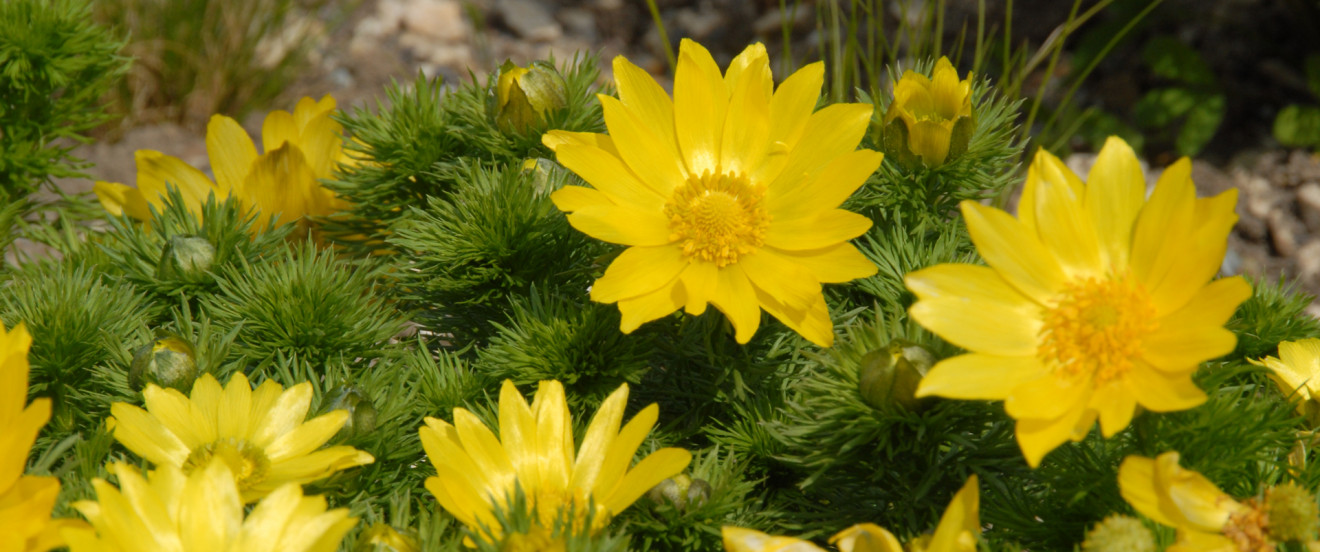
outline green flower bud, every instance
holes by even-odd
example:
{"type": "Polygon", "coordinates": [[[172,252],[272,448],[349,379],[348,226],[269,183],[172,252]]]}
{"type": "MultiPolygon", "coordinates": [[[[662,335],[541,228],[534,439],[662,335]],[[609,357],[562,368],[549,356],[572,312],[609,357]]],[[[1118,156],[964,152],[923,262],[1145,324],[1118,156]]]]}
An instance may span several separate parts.
{"type": "Polygon", "coordinates": [[[506,133],[523,133],[542,123],[548,112],[563,108],[567,105],[567,85],[561,74],[549,63],[537,60],[524,69],[507,60],[497,71],[492,80],[495,84],[488,97],[488,113],[500,130],[506,133]]]}
{"type": "Polygon", "coordinates": [[[922,347],[903,340],[895,340],[885,348],[869,352],[862,357],[859,378],[859,391],[867,404],[878,410],[887,411],[896,405],[900,408],[916,412],[925,407],[925,401],[915,397],[917,387],[934,362],[933,356],[922,347]]]}
{"type": "Polygon", "coordinates": [[[140,391],[149,383],[162,387],[171,388],[187,393],[199,375],[193,348],[186,341],[174,336],[165,336],[139,348],[135,352],[128,374],[128,384],[133,390],[140,391]]]}
{"type": "Polygon", "coordinates": [[[205,238],[197,236],[176,235],[171,237],[164,246],[156,271],[157,278],[164,280],[179,280],[191,283],[200,283],[209,280],[208,273],[215,258],[215,247],[205,238]]]}
{"type": "Polygon", "coordinates": [[[685,510],[689,507],[698,508],[705,504],[711,494],[711,487],[708,482],[700,479],[694,479],[685,474],[680,474],[670,478],[663,480],[648,492],[648,498],[657,503],[668,503],[680,510],[685,510]]]}
{"type": "Polygon", "coordinates": [[[354,548],[354,552],[419,552],[420,546],[415,536],[411,535],[412,531],[408,531],[408,534],[401,533],[390,526],[382,523],[376,523],[364,531],[359,538],[357,546],[354,548]]]}
{"type": "Polygon", "coordinates": [[[349,414],[347,419],[339,434],[350,437],[368,434],[376,428],[377,416],[377,411],[369,398],[359,390],[350,386],[341,386],[332,390],[329,394],[331,398],[326,404],[323,411],[346,410],[349,414]]]}
{"type": "Polygon", "coordinates": [[[1138,520],[1129,516],[1116,514],[1108,517],[1095,525],[1087,534],[1082,546],[1083,552],[1156,552],[1157,548],[1155,541],[1150,531],[1138,520]]]}
{"type": "Polygon", "coordinates": [[[1317,505],[1315,496],[1304,488],[1293,482],[1289,482],[1267,489],[1265,496],[1265,505],[1268,518],[1268,532],[1273,540],[1284,542],[1294,541],[1303,542],[1313,539],[1320,528],[1320,509],[1317,505]]]}

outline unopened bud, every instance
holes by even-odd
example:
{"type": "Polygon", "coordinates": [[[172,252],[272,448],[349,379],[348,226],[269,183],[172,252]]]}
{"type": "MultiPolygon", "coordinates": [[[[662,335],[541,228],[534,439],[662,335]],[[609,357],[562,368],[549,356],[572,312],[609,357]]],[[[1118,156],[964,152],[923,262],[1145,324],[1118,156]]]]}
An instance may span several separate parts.
{"type": "Polygon", "coordinates": [[[341,386],[329,392],[331,399],[327,402],[324,410],[328,412],[336,410],[346,410],[349,414],[347,420],[341,429],[340,434],[351,437],[368,434],[375,429],[377,420],[377,411],[370,399],[358,389],[350,386],[341,386]]]}
{"type": "Polygon", "coordinates": [[[194,350],[186,341],[174,336],[166,336],[158,339],[137,349],[128,373],[128,384],[134,391],[141,391],[148,383],[163,387],[172,388],[186,393],[190,390],[198,375],[194,350]]]}
{"type": "Polygon", "coordinates": [[[207,239],[197,236],[176,235],[171,237],[164,246],[157,268],[156,277],[163,280],[179,280],[192,283],[198,283],[206,280],[215,256],[215,248],[207,239]]]}
{"type": "Polygon", "coordinates": [[[657,503],[668,503],[680,510],[691,508],[698,508],[705,504],[709,498],[711,491],[709,483],[701,479],[694,479],[685,474],[680,474],[670,478],[663,480],[649,491],[648,495],[651,500],[657,503]]]}
{"type": "Polygon", "coordinates": [[[390,526],[382,523],[376,523],[364,531],[358,539],[358,543],[353,552],[417,552],[421,549],[416,538],[410,535],[401,533],[390,526]]]}
{"type": "Polygon", "coordinates": [[[1317,506],[1315,496],[1304,488],[1293,482],[1288,482],[1268,489],[1265,495],[1265,504],[1268,517],[1268,532],[1272,539],[1281,542],[1305,542],[1313,539],[1320,524],[1320,510],[1317,506]]]}
{"type": "Polygon", "coordinates": [[[878,410],[887,411],[895,406],[911,411],[921,411],[925,402],[915,397],[918,385],[934,363],[934,357],[922,347],[903,340],[895,340],[885,348],[869,352],[862,357],[859,378],[859,390],[867,404],[878,410]]]}
{"type": "Polygon", "coordinates": [[[488,111],[500,130],[507,133],[522,133],[543,122],[548,112],[567,106],[567,86],[561,74],[551,65],[542,61],[537,61],[524,68],[518,66],[507,60],[498,70],[494,79],[495,85],[488,100],[488,111]]]}

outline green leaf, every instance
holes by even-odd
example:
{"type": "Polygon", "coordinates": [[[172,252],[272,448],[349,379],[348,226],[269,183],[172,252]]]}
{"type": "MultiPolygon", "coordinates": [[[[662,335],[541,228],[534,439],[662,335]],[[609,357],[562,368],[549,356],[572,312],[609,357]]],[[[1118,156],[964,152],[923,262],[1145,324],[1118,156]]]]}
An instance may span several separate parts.
{"type": "Polygon", "coordinates": [[[1198,153],[1210,140],[1215,134],[1223,118],[1225,111],[1225,97],[1221,95],[1209,95],[1193,106],[1176,138],[1175,146],[1180,155],[1192,156],[1198,153]]]}
{"type": "Polygon", "coordinates": [[[1189,84],[1216,87],[1216,77],[1199,53],[1180,41],[1169,37],[1156,37],[1146,44],[1142,56],[1154,74],[1161,77],[1189,84]]]}
{"type": "Polygon", "coordinates": [[[1289,105],[1279,112],[1275,120],[1273,131],[1275,138],[1283,145],[1293,147],[1320,145],[1320,108],[1312,106],[1289,105]]]}
{"type": "Polygon", "coordinates": [[[1184,88],[1162,88],[1150,91],[1141,98],[1134,107],[1134,115],[1140,126],[1150,128],[1157,128],[1171,126],[1175,120],[1187,114],[1203,100],[1203,95],[1184,88]]]}

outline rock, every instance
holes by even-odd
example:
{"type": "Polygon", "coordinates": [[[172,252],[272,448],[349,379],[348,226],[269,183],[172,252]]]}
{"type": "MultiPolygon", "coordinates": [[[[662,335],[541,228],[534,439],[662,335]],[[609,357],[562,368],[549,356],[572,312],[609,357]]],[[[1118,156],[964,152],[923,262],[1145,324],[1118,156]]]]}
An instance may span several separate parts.
{"type": "Polygon", "coordinates": [[[1200,160],[1193,160],[1192,165],[1191,176],[1200,197],[1209,197],[1217,195],[1235,187],[1235,181],[1231,176],[1207,162],[1200,160]]]}
{"type": "Polygon", "coordinates": [[[800,7],[796,9],[790,8],[787,15],[781,10],[776,7],[769,10],[755,21],[753,28],[757,36],[766,37],[779,37],[786,22],[791,30],[803,30],[809,28],[813,21],[814,11],[800,7]],[[791,16],[792,20],[786,21],[791,16]]]}
{"type": "Polygon", "coordinates": [[[550,13],[541,3],[530,0],[499,0],[496,4],[496,10],[502,18],[505,24],[518,35],[530,41],[545,42],[556,40],[562,36],[563,30],[550,13]]]}
{"type": "Polygon", "coordinates": [[[556,15],[557,19],[563,26],[570,37],[590,43],[597,40],[597,25],[595,16],[589,10],[573,7],[567,7],[559,10],[556,15]]]}
{"type": "Polygon", "coordinates": [[[403,27],[409,32],[443,43],[456,43],[465,41],[468,37],[468,30],[461,4],[455,0],[413,0],[407,4],[402,16],[403,27]]]}
{"type": "Polygon", "coordinates": [[[1296,256],[1298,278],[1309,286],[1312,286],[1320,282],[1320,240],[1312,240],[1305,245],[1298,249],[1296,256]]]}
{"type": "Polygon", "coordinates": [[[1271,241],[1277,254],[1282,257],[1291,257],[1297,253],[1300,243],[1304,239],[1305,231],[1304,225],[1284,209],[1277,208],[1269,214],[1267,220],[1271,237],[1271,241]]]}
{"type": "Polygon", "coordinates": [[[1299,186],[1303,184],[1313,182],[1320,183],[1320,159],[1304,150],[1294,150],[1289,155],[1285,171],[1287,178],[1285,185],[1292,186],[1299,186]]]}
{"type": "Polygon", "coordinates": [[[724,18],[706,4],[703,9],[699,10],[687,8],[679,10],[675,16],[677,30],[680,35],[692,38],[700,42],[706,40],[717,29],[725,24],[724,18]]]}
{"type": "Polygon", "coordinates": [[[1320,233],[1320,183],[1312,182],[1308,182],[1299,187],[1296,194],[1300,216],[1301,219],[1312,233],[1320,233]]]}
{"type": "Polygon", "coordinates": [[[1265,178],[1246,172],[1236,172],[1234,176],[1239,189],[1245,198],[1244,206],[1247,214],[1260,219],[1267,219],[1275,204],[1285,196],[1284,192],[1275,189],[1265,178]]]}

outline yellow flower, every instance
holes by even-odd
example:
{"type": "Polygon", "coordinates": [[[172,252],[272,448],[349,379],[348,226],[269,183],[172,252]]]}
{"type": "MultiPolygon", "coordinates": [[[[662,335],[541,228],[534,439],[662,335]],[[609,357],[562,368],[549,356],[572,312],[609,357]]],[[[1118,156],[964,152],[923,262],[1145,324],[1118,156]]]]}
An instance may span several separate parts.
{"type": "Polygon", "coordinates": [[[692,459],[688,451],[667,447],[654,452],[629,469],[634,454],[656,422],[659,408],[654,404],[643,409],[619,430],[629,391],[625,383],[603,402],[590,424],[575,457],[573,447],[572,422],[562,386],[558,381],[542,381],[530,407],[511,381],[504,380],[499,401],[499,438],[466,409],[454,408],[454,424],[428,417],[419,432],[423,446],[438,474],[424,483],[445,509],[474,531],[482,531],[482,524],[492,532],[481,536],[495,543],[502,538],[494,510],[507,508],[519,485],[535,512],[540,534],[528,535],[525,540],[546,540],[561,509],[571,507],[579,524],[589,503],[595,505],[593,527],[576,529],[598,530],[662,480],[681,472],[692,459]]]}
{"type": "Polygon", "coordinates": [[[342,125],[330,118],[336,106],[334,98],[327,95],[318,102],[305,97],[299,101],[293,113],[277,109],[266,116],[262,130],[263,154],[258,154],[252,140],[236,121],[223,115],[213,115],[208,124],[206,144],[215,180],[179,159],[153,150],[139,150],[134,153],[138,171],[137,188],[101,181],[95,182],[94,191],[106,210],[116,216],[124,214],[145,222],[151,218],[149,205],[161,211],[165,203],[167,183],[178,188],[189,210],[198,217],[208,195],[213,193],[218,201],[234,195],[245,212],[260,212],[254,230],[261,231],[271,215],[284,223],[298,221],[303,231],[308,228],[307,216],[325,216],[346,208],[347,204],[317,181],[331,176],[336,164],[349,161],[342,144],[342,125]]]}
{"type": "Polygon", "coordinates": [[[1206,396],[1190,379],[1200,363],[1233,351],[1236,335],[1221,327],[1252,290],[1240,276],[1211,282],[1225,253],[1227,235],[1235,221],[1236,189],[1207,199],[1197,199],[1186,157],[1166,169],[1147,201],[1143,173],[1132,150],[1118,138],[1108,139],[1085,184],[1049,152],[1040,151],[1029,170],[1016,219],[999,210],[965,200],[961,209],[972,239],[988,266],[943,264],[907,275],[906,284],[919,298],[908,312],[923,326],[971,353],[943,360],[921,381],[917,394],[964,399],[1004,399],[1007,413],[1017,420],[1016,436],[1027,460],[1034,468],[1049,451],[1070,439],[1080,441],[1098,419],[1105,438],[1126,428],[1139,405],[1156,412],[1184,410],[1201,404],[1206,396]]]}
{"type": "Polygon", "coordinates": [[[0,427],[5,428],[0,433],[0,551],[43,551],[64,545],[58,531],[73,522],[65,520],[51,521],[50,516],[61,486],[55,477],[23,475],[29,452],[40,430],[48,421],[51,411],[50,398],[40,398],[26,405],[29,369],[27,356],[32,337],[21,323],[8,332],[0,323],[0,427]]]}
{"type": "Polygon", "coordinates": [[[1320,403],[1316,403],[1320,396],[1320,339],[1310,338],[1291,342],[1283,342],[1278,345],[1279,357],[1267,357],[1259,361],[1248,359],[1252,363],[1268,367],[1271,371],[1270,378],[1274,380],[1284,395],[1291,397],[1297,402],[1297,411],[1308,418],[1313,425],[1320,424],[1320,403]]]}
{"type": "Polygon", "coordinates": [[[253,502],[289,482],[301,484],[325,478],[341,470],[374,462],[372,455],[349,446],[337,446],[316,450],[340,430],[349,416],[345,410],[336,410],[304,422],[312,396],[312,385],[305,381],[286,390],[279,384],[268,379],[254,391],[243,373],[235,373],[223,389],[213,376],[205,374],[195,382],[190,398],[173,389],[163,389],[150,383],[144,392],[146,410],[126,403],[113,403],[109,423],[116,439],[128,449],[157,466],[173,466],[190,475],[216,458],[224,461],[232,470],[245,502],[253,502]]]}
{"type": "Polygon", "coordinates": [[[224,462],[216,461],[188,475],[174,466],[160,466],[145,477],[134,467],[120,463],[111,464],[108,469],[118,477],[119,489],[99,478],[92,481],[98,500],[76,502],[73,506],[91,522],[91,527],[63,530],[72,552],[180,552],[203,551],[238,552],[332,552],[337,549],[344,534],[356,524],[357,518],[348,517],[348,510],[341,508],[327,511],[324,497],[305,497],[296,483],[282,484],[258,503],[245,518],[243,503],[234,477],[224,462]]]}
{"type": "Polygon", "coordinates": [[[1154,459],[1138,456],[1128,456],[1120,466],[1119,477],[1120,491],[1125,500],[1140,513],[1157,522],[1178,529],[1177,543],[1168,548],[1168,552],[1254,552],[1261,549],[1274,550],[1265,533],[1266,516],[1258,509],[1237,502],[1199,473],[1181,468],[1178,452],[1167,452],[1154,459]]]}
{"type": "Polygon", "coordinates": [[[624,333],[681,308],[696,316],[711,303],[731,320],[739,343],[747,343],[758,327],[762,308],[810,341],[822,346],[831,346],[834,333],[820,283],[838,283],[875,274],[877,268],[849,242],[872,226],[869,218],[836,208],[880,166],[882,153],[856,149],[868,125],[872,107],[864,104],[834,104],[812,113],[823,83],[823,64],[810,64],[789,77],[774,92],[767,52],[761,43],[749,47],[735,58],[723,76],[707,50],[691,40],[682,41],[672,100],[646,72],[619,56],[612,64],[620,98],[599,96],[610,135],[551,131],[542,138],[561,163],[581,176],[591,187],[567,186],[551,196],[575,228],[598,239],[627,246],[590,289],[593,301],[619,304],[624,333]]]}
{"type": "MultiPolygon", "coordinates": [[[[946,509],[933,535],[920,537],[909,543],[909,551],[914,552],[976,552],[980,533],[979,516],[979,489],[978,478],[973,474],[955,495],[946,509]]],[[[754,530],[725,525],[722,529],[725,550],[731,552],[824,552],[820,548],[807,541],[791,537],[773,536],[754,530]]],[[[831,537],[830,542],[842,552],[903,552],[903,548],[896,537],[887,530],[872,523],[861,523],[843,530],[831,537]]]]}
{"type": "Polygon", "coordinates": [[[892,152],[909,151],[929,166],[936,166],[944,163],[951,154],[956,155],[966,150],[975,122],[972,112],[972,98],[971,75],[960,81],[956,70],[946,57],[941,57],[936,64],[932,78],[907,70],[894,87],[894,98],[884,116],[886,148],[892,152]],[[901,120],[902,128],[889,129],[894,120],[901,120]]]}

